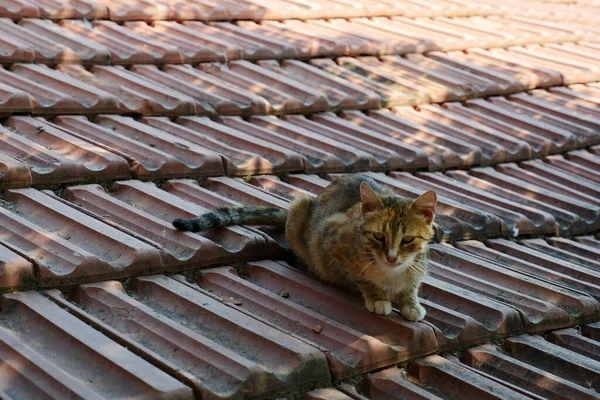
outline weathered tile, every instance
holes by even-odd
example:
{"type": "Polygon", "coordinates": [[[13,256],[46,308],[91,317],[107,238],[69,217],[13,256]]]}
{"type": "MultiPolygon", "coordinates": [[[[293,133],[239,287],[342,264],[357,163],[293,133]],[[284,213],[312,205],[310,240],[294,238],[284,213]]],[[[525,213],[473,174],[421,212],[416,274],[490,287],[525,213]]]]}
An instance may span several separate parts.
{"type": "Polygon", "coordinates": [[[60,26],[48,20],[32,19],[24,19],[20,21],[20,26],[24,28],[27,33],[28,42],[32,43],[33,47],[37,46],[37,36],[51,42],[55,48],[64,47],[62,54],[58,54],[50,60],[38,60],[36,51],[36,61],[47,62],[52,64],[65,63],[72,63],[89,65],[104,64],[108,64],[110,60],[110,56],[109,49],[102,45],[77,34],[72,31],[65,30],[60,26]]]}
{"type": "Polygon", "coordinates": [[[240,59],[242,55],[242,49],[237,45],[223,39],[218,33],[218,29],[209,26],[200,22],[189,22],[184,25],[173,21],[156,21],[149,25],[145,22],[141,21],[132,21],[130,22],[125,22],[124,26],[140,36],[157,41],[168,44],[178,49],[182,62],[193,63],[214,61],[215,62],[225,62],[232,60],[240,59]]]}
{"type": "Polygon", "coordinates": [[[96,2],[106,6],[109,14],[108,16],[110,20],[119,22],[131,20],[135,21],[140,20],[146,21],[157,20],[170,19],[172,15],[172,9],[169,5],[169,0],[160,2],[147,0],[130,0],[126,1],[122,0],[93,0],[96,2]]]}
{"type": "MultiPolygon", "coordinates": [[[[380,144],[366,137],[362,137],[358,134],[355,135],[351,129],[336,128],[323,124],[318,123],[319,119],[328,119],[332,120],[334,125],[337,122],[343,124],[333,113],[327,113],[314,116],[310,119],[301,115],[292,115],[284,116],[283,120],[293,125],[321,136],[325,138],[341,142],[367,153],[371,156],[374,162],[370,169],[390,170],[412,168],[412,163],[408,161],[390,147],[386,145],[380,144]]],[[[406,153],[406,149],[401,149],[402,153],[406,153]]]]}
{"type": "Polygon", "coordinates": [[[15,113],[28,113],[33,111],[34,103],[35,101],[26,91],[16,88],[20,85],[13,85],[13,79],[14,75],[10,74],[0,66],[0,117],[7,117],[15,113]],[[11,82],[10,84],[6,84],[3,82],[11,82]]]}
{"type": "Polygon", "coordinates": [[[19,0],[0,0],[0,16],[5,17],[9,17],[14,19],[27,18],[35,18],[40,16],[40,11],[38,7],[31,3],[31,1],[19,0]]]}
{"type": "Polygon", "coordinates": [[[481,152],[479,148],[465,141],[445,135],[427,127],[420,126],[387,110],[373,111],[366,114],[356,111],[343,111],[340,116],[358,128],[383,135],[398,142],[416,147],[427,153],[429,164],[429,171],[468,165],[477,164],[481,161],[481,152]]]}
{"type": "Polygon", "coordinates": [[[577,353],[596,361],[600,361],[600,345],[597,341],[584,336],[576,329],[573,328],[563,329],[564,330],[553,331],[548,334],[547,339],[549,342],[577,353]]]}
{"type": "Polygon", "coordinates": [[[27,260],[10,249],[12,248],[0,245],[0,289],[5,290],[10,290],[34,287],[35,278],[33,265],[27,260]]]}
{"type": "Polygon", "coordinates": [[[2,295],[0,301],[4,321],[0,325],[0,339],[1,355],[4,373],[0,379],[4,395],[16,398],[123,398],[133,397],[152,398],[194,399],[191,389],[123,346],[94,329],[37,292],[29,291],[2,295]],[[31,384],[31,379],[35,379],[35,384],[31,384]]]}
{"type": "Polygon", "coordinates": [[[158,189],[154,184],[137,181],[120,181],[112,185],[109,193],[99,185],[86,185],[69,187],[62,193],[62,197],[86,210],[95,214],[102,221],[118,229],[124,228],[161,247],[166,271],[178,271],[196,268],[208,265],[268,256],[263,236],[238,227],[224,228],[216,235],[210,232],[194,234],[178,232],[170,223],[176,218],[191,218],[206,211],[206,209],[181,199],[163,190],[158,189]]]}
{"type": "Polygon", "coordinates": [[[299,398],[299,400],[351,400],[355,397],[351,397],[344,393],[334,388],[325,388],[323,389],[319,389],[313,390],[304,394],[304,395],[299,398]]]}
{"type": "Polygon", "coordinates": [[[405,173],[394,173],[394,177],[401,179],[425,190],[435,190],[437,194],[453,200],[496,215],[504,221],[501,234],[513,237],[519,235],[542,234],[555,234],[557,230],[555,219],[552,215],[516,201],[501,197],[476,187],[471,186],[440,173],[419,173],[412,175],[405,173]]]}
{"type": "MultiPolygon", "coordinates": [[[[408,135],[403,132],[389,135],[389,131],[383,132],[381,130],[367,128],[350,120],[350,116],[356,115],[359,121],[367,117],[361,113],[354,113],[342,112],[340,116],[346,116],[346,118],[341,118],[333,113],[325,113],[315,114],[308,117],[312,121],[310,124],[311,129],[323,135],[328,135],[324,131],[330,132],[329,134],[349,136],[358,140],[369,143],[378,147],[387,149],[401,158],[401,167],[389,169],[415,170],[429,167],[429,154],[420,145],[424,142],[418,139],[417,143],[408,139],[408,135]]],[[[285,120],[292,121],[296,116],[283,117],[285,120]]],[[[369,147],[361,147],[366,149],[369,147]]],[[[442,150],[436,147],[437,150],[442,150]]]]}
{"type": "MultiPolygon", "coordinates": [[[[297,46],[284,40],[264,35],[259,32],[247,29],[230,22],[213,22],[209,24],[218,29],[219,35],[234,43],[239,44],[242,49],[242,58],[247,60],[268,59],[292,59],[298,56],[297,46]]],[[[185,21],[182,23],[187,26],[188,22],[185,21]]]]}
{"type": "Polygon", "coordinates": [[[476,177],[465,171],[453,170],[455,171],[446,171],[445,174],[457,181],[462,183],[461,190],[466,191],[471,187],[502,198],[512,202],[518,202],[519,205],[534,209],[540,212],[550,214],[554,219],[559,234],[571,235],[589,229],[589,223],[580,216],[576,211],[572,210],[568,201],[559,202],[555,201],[548,201],[551,197],[538,199],[505,186],[500,180],[494,182],[476,177]]]}
{"type": "Polygon", "coordinates": [[[460,66],[459,61],[466,62],[502,73],[513,77],[530,89],[553,86],[562,84],[562,76],[560,72],[548,66],[539,64],[530,60],[526,59],[518,54],[501,48],[487,49],[470,48],[463,52],[435,53],[430,54],[430,57],[451,65],[460,66]]]}
{"type": "Polygon", "coordinates": [[[510,338],[506,340],[504,346],[509,353],[513,357],[528,364],[533,365],[546,372],[557,376],[589,390],[598,391],[600,387],[600,381],[598,377],[600,373],[600,362],[591,359],[556,345],[550,343],[540,336],[534,335],[521,335],[521,336],[510,338]]]}
{"type": "Polygon", "coordinates": [[[137,113],[145,115],[159,115],[163,116],[174,115],[196,115],[195,100],[185,95],[160,84],[155,83],[119,66],[93,66],[90,72],[79,66],[60,65],[58,69],[68,75],[111,94],[117,98],[121,113],[137,113]]]}
{"type": "Polygon", "coordinates": [[[597,394],[590,389],[582,387],[558,376],[540,369],[535,361],[531,363],[520,361],[507,355],[492,345],[485,345],[468,350],[462,357],[463,363],[483,375],[496,379],[501,383],[514,388],[520,388],[523,395],[530,396],[538,396],[542,398],[569,399],[592,399],[597,398],[597,394]]]}
{"type": "Polygon", "coordinates": [[[414,361],[409,368],[411,374],[417,382],[426,387],[428,391],[441,398],[450,398],[461,397],[483,399],[521,399],[525,397],[517,391],[489,378],[482,375],[468,368],[456,361],[452,361],[437,355],[433,355],[414,361]]]}
{"type": "Polygon", "coordinates": [[[18,159],[29,167],[31,175],[31,183],[35,185],[56,185],[69,182],[125,178],[129,176],[129,166],[126,160],[118,155],[106,151],[64,131],[43,119],[13,116],[4,122],[4,129],[0,127],[0,151],[18,159]]]}
{"type": "Polygon", "coordinates": [[[531,117],[548,121],[555,126],[560,126],[574,134],[577,141],[579,147],[600,143],[600,135],[598,132],[600,128],[600,117],[596,115],[588,108],[575,108],[572,104],[556,102],[557,97],[543,90],[537,90],[532,92],[533,95],[522,93],[509,96],[510,102],[506,102],[513,108],[517,102],[520,106],[517,110],[521,110],[531,117]]]}
{"type": "MultiPolygon", "coordinates": [[[[29,94],[33,106],[32,112],[38,114],[50,114],[54,115],[64,113],[86,114],[108,112],[119,112],[119,106],[117,98],[104,91],[61,72],[43,65],[29,64],[14,64],[11,68],[12,74],[0,69],[0,81],[4,82],[29,94]]],[[[75,68],[84,68],[80,66],[71,66],[75,68]]]]}
{"type": "Polygon", "coordinates": [[[288,267],[272,261],[248,263],[242,267],[244,278],[240,278],[234,270],[228,267],[203,271],[199,279],[202,287],[235,304],[239,302],[239,309],[275,324],[276,326],[324,349],[333,376],[340,379],[406,360],[415,356],[429,353],[437,349],[437,343],[430,327],[421,323],[408,323],[396,313],[391,318],[374,315],[365,309],[361,296],[346,294],[337,289],[312,279],[288,267]]]}
{"type": "Polygon", "coordinates": [[[0,63],[27,62],[34,62],[34,49],[28,44],[10,34],[11,28],[15,27],[18,30],[18,26],[14,24],[12,20],[8,19],[0,18],[0,29],[4,34],[2,39],[0,39],[0,63]]]}
{"type": "Polygon", "coordinates": [[[440,279],[499,301],[504,302],[519,310],[522,315],[526,331],[535,333],[553,329],[576,325],[597,319],[600,314],[600,304],[593,298],[582,293],[574,291],[536,279],[524,274],[509,270],[492,260],[485,260],[454,248],[449,245],[433,245],[431,248],[430,275],[435,278],[440,279]]]}
{"type": "Polygon", "coordinates": [[[362,386],[363,392],[373,400],[398,400],[407,398],[425,400],[439,400],[439,397],[410,381],[405,372],[397,368],[393,367],[368,376],[365,380],[362,386]]]}
{"type": "Polygon", "coordinates": [[[2,142],[0,142],[0,189],[4,190],[5,189],[26,187],[31,186],[32,182],[31,172],[29,166],[15,158],[11,157],[6,150],[6,130],[0,128],[0,138],[2,138],[2,142]]]}
{"type": "Polygon", "coordinates": [[[224,125],[264,141],[276,144],[303,156],[304,171],[308,173],[314,173],[368,170],[378,164],[371,155],[343,141],[328,138],[324,139],[319,134],[281,120],[273,116],[257,117],[252,117],[247,121],[237,117],[225,117],[221,119],[224,125]]]}
{"type": "Polygon", "coordinates": [[[138,349],[169,369],[177,375],[185,377],[203,397],[213,398],[240,397],[268,397],[284,390],[296,390],[329,383],[330,377],[326,359],[321,351],[266,324],[249,317],[194,285],[188,284],[181,275],[174,279],[161,275],[137,278],[132,283],[131,292],[126,293],[118,282],[112,282],[80,286],[75,294],[75,300],[103,325],[108,325],[120,337],[124,337],[138,349]],[[132,317],[124,320],[118,310],[122,308],[129,311],[132,317]],[[133,326],[140,333],[133,335],[131,330],[133,326]]]}
{"type": "Polygon", "coordinates": [[[205,64],[199,65],[205,72],[217,78],[244,89],[249,89],[253,93],[266,99],[269,103],[268,113],[273,113],[277,114],[284,113],[325,111],[335,106],[334,99],[329,97],[326,90],[316,90],[300,81],[275,72],[244,60],[239,60],[226,64],[205,64]]]}
{"type": "Polygon", "coordinates": [[[39,9],[40,17],[50,19],[57,20],[70,18],[75,19],[85,19],[89,20],[100,19],[104,19],[108,18],[108,11],[106,7],[93,0],[72,0],[66,3],[58,0],[30,0],[31,3],[36,5],[39,9]]]}
{"type": "MultiPolygon", "coordinates": [[[[530,157],[541,156],[557,150],[557,145],[543,134],[539,133],[540,129],[536,131],[534,125],[530,131],[524,127],[517,126],[504,120],[504,116],[493,115],[493,113],[488,113],[486,109],[482,110],[474,108],[481,102],[487,102],[484,100],[468,100],[470,107],[457,102],[451,102],[445,103],[441,106],[446,109],[454,115],[461,118],[466,119],[473,123],[483,126],[496,132],[508,137],[528,144],[530,149],[530,157]]],[[[513,115],[511,118],[517,120],[517,124],[523,125],[524,124],[513,115]]]]}
{"type": "Polygon", "coordinates": [[[280,63],[273,60],[265,60],[263,61],[258,61],[257,64],[292,79],[299,79],[305,84],[311,86],[317,91],[324,92],[327,97],[330,104],[329,110],[338,109],[376,109],[380,108],[380,98],[375,92],[361,87],[345,80],[341,79],[303,62],[296,60],[285,60],[280,63]]]}
{"type": "MultiPolygon", "coordinates": [[[[574,179],[581,178],[599,185],[600,181],[600,156],[595,155],[585,150],[571,151],[563,155],[553,155],[544,158],[544,162],[557,169],[565,171],[567,175],[571,175],[574,179]]],[[[591,195],[595,190],[591,190],[581,189],[591,195]]],[[[583,182],[579,181],[579,185],[575,184],[572,186],[579,189],[578,186],[582,186],[583,182]]]]}
{"type": "Polygon", "coordinates": [[[431,97],[428,91],[421,86],[388,72],[380,71],[373,67],[354,58],[344,57],[338,60],[339,65],[331,59],[313,59],[309,61],[311,65],[323,70],[335,76],[346,80],[354,84],[375,92],[380,96],[382,107],[389,107],[399,105],[415,105],[431,102],[431,97]]]}
{"type": "Polygon", "coordinates": [[[600,249],[566,238],[554,237],[544,239],[526,239],[521,242],[527,246],[567,261],[574,262],[595,270],[600,266],[600,249]]]}
{"type": "Polygon", "coordinates": [[[146,63],[153,64],[180,63],[182,59],[179,51],[176,47],[155,39],[152,39],[136,33],[129,29],[112,21],[97,20],[90,24],[79,20],[64,20],[58,23],[63,28],[95,42],[109,49],[110,53],[110,59],[113,64],[129,64],[146,63]]]}
{"type": "Polygon", "coordinates": [[[28,30],[17,24],[8,18],[0,18],[0,33],[2,34],[4,43],[2,47],[4,53],[8,44],[8,50],[12,47],[17,46],[22,49],[16,55],[24,60],[13,59],[7,58],[8,54],[3,54],[0,58],[3,64],[10,62],[30,62],[34,60],[41,63],[55,64],[62,60],[70,61],[78,59],[78,55],[70,49],[47,38],[43,35],[28,30]]]}
{"type": "Polygon", "coordinates": [[[202,146],[194,144],[182,137],[176,137],[165,132],[135,121],[127,117],[113,116],[99,116],[99,124],[93,123],[83,116],[59,116],[53,121],[56,125],[70,133],[94,142],[111,152],[118,154],[129,161],[131,176],[138,178],[164,178],[189,175],[200,176],[205,175],[219,175],[225,173],[221,158],[210,150],[202,146]]]}
{"type": "Polygon", "coordinates": [[[562,170],[540,160],[532,160],[519,163],[521,168],[517,168],[515,164],[501,164],[497,167],[499,171],[515,177],[519,176],[518,171],[527,171],[520,174],[523,180],[537,185],[550,191],[553,190],[557,193],[577,199],[597,206],[600,205],[598,198],[599,188],[595,183],[584,178],[562,170]]]}
{"type": "Polygon", "coordinates": [[[191,97],[195,100],[197,114],[204,115],[228,114],[233,115],[247,115],[266,114],[269,106],[265,99],[214,77],[188,65],[167,65],[161,71],[154,65],[136,65],[131,67],[132,71],[152,81],[163,85],[191,97]]]}
{"type": "Polygon", "coordinates": [[[176,119],[176,124],[164,119],[147,118],[146,122],[155,127],[179,137],[202,136],[202,145],[224,155],[226,163],[227,173],[234,175],[244,175],[298,171],[302,171],[304,167],[303,159],[301,155],[282,146],[261,139],[203,117],[181,117],[176,119]]]}
{"type": "Polygon", "coordinates": [[[445,137],[454,138],[478,147],[481,151],[481,157],[480,164],[485,165],[495,164],[502,162],[526,159],[530,157],[531,151],[528,144],[520,139],[509,136],[482,124],[472,121],[438,105],[433,104],[429,105],[421,105],[417,109],[408,106],[392,108],[392,112],[402,118],[417,124],[421,127],[425,127],[445,137]]]}
{"type": "MultiPolygon", "coordinates": [[[[201,186],[194,180],[171,180],[164,183],[162,189],[196,206],[192,211],[196,215],[206,209],[213,209],[220,206],[241,206],[245,205],[256,206],[278,207],[287,209],[288,203],[285,199],[268,193],[244,182],[238,178],[213,177],[205,179],[201,186]]],[[[286,255],[284,250],[288,248],[283,228],[270,226],[260,227],[245,227],[240,231],[240,227],[230,227],[212,233],[208,231],[203,234],[212,239],[219,240],[220,236],[232,228],[236,232],[240,232],[246,236],[257,235],[263,237],[269,247],[265,250],[261,249],[262,243],[256,238],[258,250],[252,253],[272,257],[286,255]]],[[[235,249],[241,246],[240,240],[226,240],[223,245],[228,245],[235,249]]],[[[250,251],[253,247],[248,244],[246,246],[250,251]]]]}
{"type": "Polygon", "coordinates": [[[525,331],[520,315],[516,309],[471,290],[467,287],[456,285],[428,275],[423,281],[420,291],[420,301],[427,311],[424,321],[432,326],[436,335],[440,351],[442,350],[468,346],[485,342],[494,337],[503,337],[521,333],[525,331]]]}
{"type": "Polygon", "coordinates": [[[474,241],[455,242],[454,245],[462,250],[503,265],[507,268],[545,280],[591,296],[600,301],[600,274],[573,263],[562,260],[505,239],[488,239],[485,243],[474,241]]]}
{"type": "Polygon", "coordinates": [[[535,113],[527,113],[518,105],[502,98],[493,98],[485,100],[469,100],[464,104],[469,108],[489,118],[499,120],[506,124],[509,124],[516,129],[532,133],[547,140],[545,151],[553,153],[566,151],[577,147],[577,138],[574,132],[549,121],[543,120],[539,120],[535,113]]]}
{"type": "MultiPolygon", "coordinates": [[[[169,134],[143,123],[136,121],[132,118],[113,115],[100,115],[95,118],[94,122],[108,130],[120,135],[140,142],[148,146],[168,154],[173,162],[168,173],[151,175],[162,175],[162,177],[188,175],[222,175],[224,171],[222,160],[218,154],[202,146],[202,137],[190,138],[195,140],[186,140],[187,138],[169,134]]],[[[107,145],[112,145],[108,136],[103,142],[107,145]]],[[[125,146],[121,151],[128,151],[125,146]]]]}
{"type": "Polygon", "coordinates": [[[536,174],[513,164],[499,164],[496,169],[486,168],[475,168],[469,171],[469,175],[460,176],[454,173],[450,174],[455,178],[468,181],[469,176],[482,180],[515,192],[515,193],[541,201],[551,206],[556,207],[571,213],[575,213],[579,219],[574,221],[579,231],[571,229],[572,234],[582,233],[597,230],[599,222],[600,212],[598,208],[598,201],[592,197],[577,193],[573,190],[568,189],[552,180],[536,174]]]}
{"type": "Polygon", "coordinates": [[[164,269],[159,251],[154,247],[130,236],[64,204],[61,200],[33,189],[16,189],[5,191],[4,196],[7,208],[0,208],[0,227],[1,237],[0,242],[14,249],[24,256],[35,265],[42,286],[72,285],[81,282],[123,278],[136,274],[158,273],[164,269]]]}

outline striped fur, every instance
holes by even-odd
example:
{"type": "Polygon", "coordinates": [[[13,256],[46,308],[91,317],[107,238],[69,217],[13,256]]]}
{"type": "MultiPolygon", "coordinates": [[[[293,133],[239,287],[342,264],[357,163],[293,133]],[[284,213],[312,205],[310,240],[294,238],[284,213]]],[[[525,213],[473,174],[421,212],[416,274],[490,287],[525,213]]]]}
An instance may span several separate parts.
{"type": "Polygon", "coordinates": [[[189,220],[183,219],[174,219],[173,224],[178,230],[196,232],[207,230],[213,228],[234,225],[259,225],[278,226],[285,227],[288,214],[287,210],[277,208],[263,207],[220,207],[214,211],[203,214],[189,220]]]}

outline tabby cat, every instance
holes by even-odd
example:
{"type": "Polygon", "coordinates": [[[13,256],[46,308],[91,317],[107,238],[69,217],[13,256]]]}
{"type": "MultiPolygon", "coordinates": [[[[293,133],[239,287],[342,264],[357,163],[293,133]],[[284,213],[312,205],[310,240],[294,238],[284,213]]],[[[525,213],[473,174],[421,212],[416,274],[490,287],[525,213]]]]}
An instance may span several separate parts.
{"type": "Polygon", "coordinates": [[[433,222],[438,196],[431,190],[412,200],[395,196],[390,188],[380,185],[370,178],[362,175],[350,175],[330,183],[316,198],[300,197],[290,205],[289,211],[276,208],[258,207],[224,207],[189,220],[177,219],[172,222],[178,230],[195,232],[217,227],[237,224],[285,226],[287,239],[293,252],[306,263],[310,271],[325,281],[347,287],[358,287],[362,292],[367,310],[383,315],[390,315],[392,308],[388,296],[394,296],[398,302],[401,314],[409,321],[418,321],[424,318],[426,312],[419,302],[417,295],[421,282],[426,273],[427,253],[427,244],[433,236],[433,222]]]}

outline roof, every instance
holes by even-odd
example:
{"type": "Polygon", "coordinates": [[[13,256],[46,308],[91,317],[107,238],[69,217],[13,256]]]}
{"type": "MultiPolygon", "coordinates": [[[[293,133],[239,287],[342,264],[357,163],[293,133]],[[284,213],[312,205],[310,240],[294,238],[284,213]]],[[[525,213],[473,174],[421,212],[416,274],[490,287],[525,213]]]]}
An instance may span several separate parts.
{"type": "Polygon", "coordinates": [[[340,399],[445,398],[598,398],[600,372],[600,1],[384,0],[291,0],[263,1],[162,0],[0,0],[0,361],[0,397],[9,399],[126,398],[210,399],[269,398],[340,399]],[[412,197],[432,188],[440,196],[429,272],[419,293],[428,316],[420,323],[407,322],[396,310],[389,318],[367,312],[359,295],[316,281],[292,261],[281,229],[235,226],[197,234],[176,232],[170,221],[226,205],[287,206],[296,195],[316,195],[333,180],[350,172],[361,172],[391,187],[398,195],[412,197]]]}

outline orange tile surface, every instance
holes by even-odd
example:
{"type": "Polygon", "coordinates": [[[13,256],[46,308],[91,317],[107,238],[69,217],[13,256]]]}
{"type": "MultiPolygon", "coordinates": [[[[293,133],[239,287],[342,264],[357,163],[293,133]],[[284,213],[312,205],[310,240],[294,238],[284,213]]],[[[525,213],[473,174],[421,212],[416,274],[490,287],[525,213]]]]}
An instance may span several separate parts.
{"type": "Polygon", "coordinates": [[[600,386],[600,2],[596,0],[276,0],[267,2],[255,0],[0,0],[0,398],[289,399],[595,399],[600,386]],[[358,290],[319,282],[291,253],[283,229],[265,226],[230,226],[197,233],[178,233],[171,222],[225,206],[288,207],[297,196],[316,196],[335,179],[359,171],[407,198],[434,189],[438,199],[429,266],[418,295],[427,314],[420,323],[404,320],[394,299],[389,317],[369,313],[358,290]]]}

